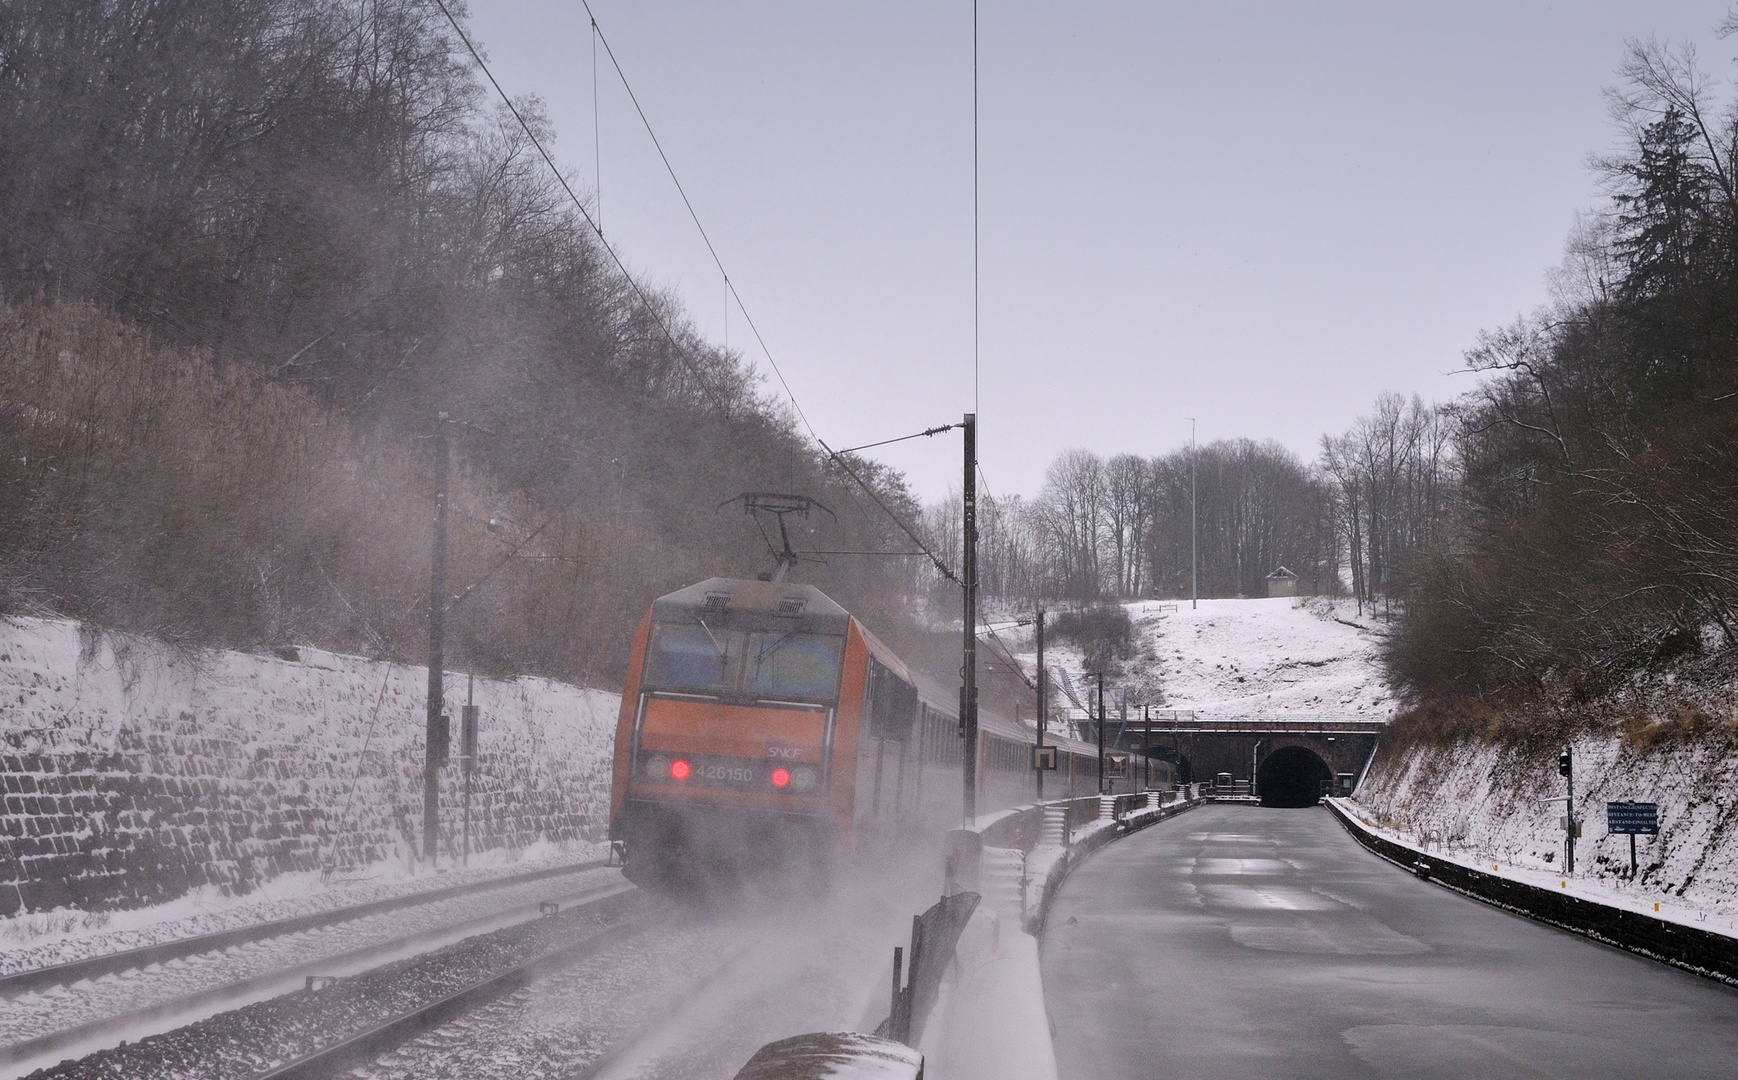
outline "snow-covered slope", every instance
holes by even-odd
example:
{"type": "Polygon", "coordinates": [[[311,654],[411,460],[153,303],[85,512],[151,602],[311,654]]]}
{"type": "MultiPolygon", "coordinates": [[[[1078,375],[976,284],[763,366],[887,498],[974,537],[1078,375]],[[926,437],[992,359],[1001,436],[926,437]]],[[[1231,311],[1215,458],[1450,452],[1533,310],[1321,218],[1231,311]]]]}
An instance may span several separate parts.
{"type": "Polygon", "coordinates": [[[1439,846],[1475,865],[1544,880],[1595,899],[1631,906],[1660,903],[1665,917],[1700,921],[1717,914],[1720,930],[1730,933],[1738,916],[1738,794],[1738,741],[1727,731],[1692,741],[1642,748],[1628,746],[1617,728],[1582,732],[1574,738],[1577,818],[1583,823],[1574,876],[1563,873],[1562,803],[1547,801],[1564,793],[1553,744],[1527,750],[1468,738],[1443,747],[1416,746],[1401,754],[1379,754],[1355,796],[1365,818],[1420,845],[1439,846]],[[1641,838],[1637,846],[1638,875],[1629,876],[1629,836],[1607,832],[1605,813],[1607,801],[1654,801],[1658,808],[1659,836],[1641,838]]]}
{"type": "Polygon", "coordinates": [[[1210,714],[1257,717],[1354,716],[1385,720],[1393,710],[1393,698],[1381,677],[1373,631],[1357,625],[1350,611],[1323,598],[1204,599],[1193,610],[1188,602],[1129,604],[1130,612],[1158,658],[1158,672],[1166,708],[1210,714]]]}

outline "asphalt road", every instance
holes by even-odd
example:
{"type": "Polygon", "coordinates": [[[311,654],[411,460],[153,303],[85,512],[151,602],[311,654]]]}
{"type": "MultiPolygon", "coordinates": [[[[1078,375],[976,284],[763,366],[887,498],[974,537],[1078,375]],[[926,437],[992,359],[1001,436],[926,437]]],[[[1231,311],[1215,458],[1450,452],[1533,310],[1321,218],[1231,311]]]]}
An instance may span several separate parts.
{"type": "Polygon", "coordinates": [[[1327,1078],[1649,1078],[1738,1076],[1738,990],[1504,912],[1414,877],[1358,847],[1325,809],[1287,810],[1220,804],[1201,808],[1111,844],[1072,873],[1054,904],[1041,948],[1045,992],[1062,1080],[1151,1080],[1327,1078]]]}

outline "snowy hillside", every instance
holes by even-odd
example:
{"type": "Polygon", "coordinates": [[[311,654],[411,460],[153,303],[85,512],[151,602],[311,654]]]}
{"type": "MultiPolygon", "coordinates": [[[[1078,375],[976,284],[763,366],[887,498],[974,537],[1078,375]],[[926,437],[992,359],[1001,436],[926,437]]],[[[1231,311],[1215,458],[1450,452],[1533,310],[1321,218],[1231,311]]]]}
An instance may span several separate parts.
{"type": "MultiPolygon", "coordinates": [[[[1218,716],[1390,718],[1395,702],[1380,673],[1375,629],[1357,618],[1352,603],[1321,598],[1201,600],[1195,610],[1186,602],[1150,601],[1125,604],[1135,628],[1134,654],[1121,676],[1110,681],[1118,690],[1109,707],[1117,709],[1124,689],[1130,702],[1218,716]]],[[[1051,636],[1045,657],[1062,703],[1085,703],[1084,659],[1080,648],[1051,636]]],[[[991,670],[1001,665],[1005,648],[1028,674],[1036,667],[1035,643],[1029,626],[1015,626],[1013,614],[998,622],[984,661],[991,670]]]]}
{"type": "Polygon", "coordinates": [[[1393,712],[1393,698],[1380,675],[1374,632],[1348,623],[1356,621],[1347,604],[1336,605],[1323,598],[1203,599],[1195,610],[1186,602],[1129,604],[1130,613],[1158,659],[1158,674],[1166,708],[1221,715],[1272,716],[1355,716],[1384,719],[1393,712]]]}

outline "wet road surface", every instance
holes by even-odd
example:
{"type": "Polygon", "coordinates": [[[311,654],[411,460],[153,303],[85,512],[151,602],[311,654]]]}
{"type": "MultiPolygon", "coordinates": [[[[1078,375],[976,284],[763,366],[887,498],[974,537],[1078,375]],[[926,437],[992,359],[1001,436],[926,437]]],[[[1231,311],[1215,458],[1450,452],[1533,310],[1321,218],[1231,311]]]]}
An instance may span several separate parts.
{"type": "Polygon", "coordinates": [[[1709,1077],[1738,1075],[1738,990],[1512,915],[1420,880],[1360,848],[1325,809],[1286,810],[1222,804],[1206,806],[1107,846],[1072,874],[1055,902],[1041,948],[1045,992],[1062,1080],[1193,1080],[1197,1078],[1488,1078],[1709,1077]]]}

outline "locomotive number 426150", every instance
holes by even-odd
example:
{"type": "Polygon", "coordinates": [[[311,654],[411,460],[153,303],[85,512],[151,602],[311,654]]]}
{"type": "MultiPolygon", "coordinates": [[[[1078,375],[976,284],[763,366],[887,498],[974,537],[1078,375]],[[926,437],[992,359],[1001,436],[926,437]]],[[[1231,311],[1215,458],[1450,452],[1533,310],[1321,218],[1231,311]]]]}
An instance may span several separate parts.
{"type": "Polygon", "coordinates": [[[712,763],[701,763],[696,766],[696,773],[702,779],[736,783],[752,783],[756,778],[753,769],[747,767],[712,763]]]}

